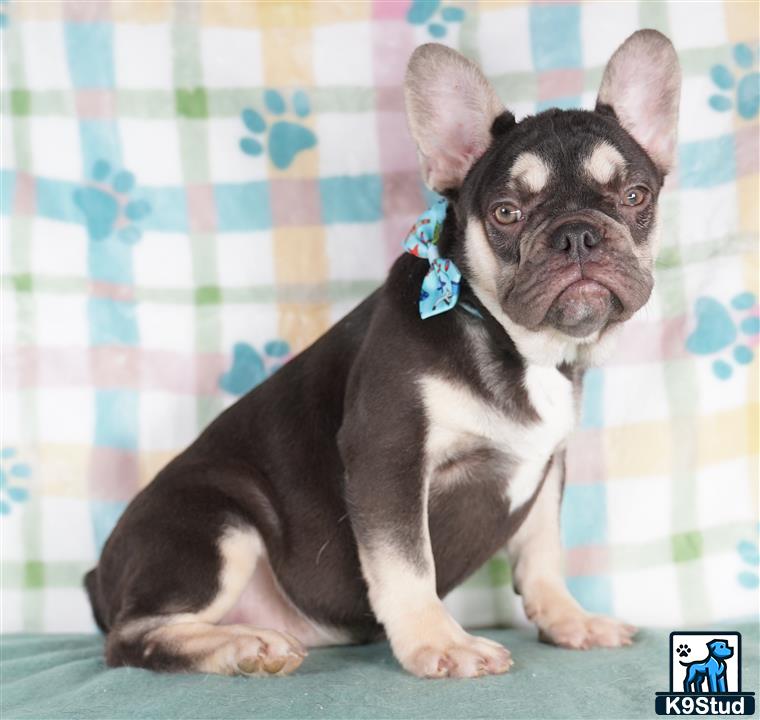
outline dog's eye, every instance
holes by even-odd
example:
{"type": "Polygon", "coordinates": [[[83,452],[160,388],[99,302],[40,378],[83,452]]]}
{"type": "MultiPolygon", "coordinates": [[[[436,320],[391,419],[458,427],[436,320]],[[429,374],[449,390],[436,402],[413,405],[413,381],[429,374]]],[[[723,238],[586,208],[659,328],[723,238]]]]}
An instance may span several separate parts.
{"type": "Polygon", "coordinates": [[[512,205],[504,203],[496,206],[492,211],[492,215],[497,223],[503,225],[509,225],[517,222],[521,220],[523,216],[521,210],[512,205]]]}
{"type": "Polygon", "coordinates": [[[628,189],[623,193],[622,204],[631,207],[640,205],[647,199],[648,191],[644,186],[637,186],[628,189]]]}

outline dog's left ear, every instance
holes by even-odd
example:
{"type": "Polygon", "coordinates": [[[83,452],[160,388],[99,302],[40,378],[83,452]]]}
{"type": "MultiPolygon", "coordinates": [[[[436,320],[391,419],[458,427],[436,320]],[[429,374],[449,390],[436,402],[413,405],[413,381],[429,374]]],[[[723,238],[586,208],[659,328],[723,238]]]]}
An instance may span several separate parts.
{"type": "Polygon", "coordinates": [[[675,160],[681,81],[680,65],[672,44],[668,38],[656,30],[647,29],[634,32],[616,51],[606,66],[597,100],[597,110],[602,112],[608,107],[612,109],[621,125],[643,148],[663,174],[668,174],[675,160]]]}
{"type": "Polygon", "coordinates": [[[440,192],[459,188],[472,165],[486,151],[492,140],[491,130],[495,119],[506,111],[494,90],[478,67],[459,53],[441,44],[429,43],[417,48],[410,59],[405,81],[405,98],[408,121],[412,136],[417,144],[424,182],[433,190],[440,192]]]}

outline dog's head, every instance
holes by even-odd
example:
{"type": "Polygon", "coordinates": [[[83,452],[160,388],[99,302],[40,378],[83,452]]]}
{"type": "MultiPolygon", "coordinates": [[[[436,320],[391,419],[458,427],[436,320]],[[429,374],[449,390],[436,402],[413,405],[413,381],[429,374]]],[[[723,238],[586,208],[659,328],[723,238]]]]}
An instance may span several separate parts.
{"type": "Polygon", "coordinates": [[[457,262],[480,301],[512,335],[525,354],[539,354],[538,361],[569,359],[579,345],[595,345],[608,330],[628,318],[648,300],[653,284],[653,263],[657,248],[657,199],[664,179],[674,160],[681,72],[670,40],[654,30],[633,33],[613,55],[605,70],[594,111],[549,110],[516,123],[480,70],[458,53],[442,45],[428,44],[417,49],[410,60],[405,89],[409,124],[418,149],[426,185],[449,198],[457,221],[456,239],[444,251],[457,262]]]}
{"type": "Polygon", "coordinates": [[[733,656],[733,648],[730,647],[725,640],[715,639],[707,644],[711,655],[717,659],[726,659],[733,656]]]}

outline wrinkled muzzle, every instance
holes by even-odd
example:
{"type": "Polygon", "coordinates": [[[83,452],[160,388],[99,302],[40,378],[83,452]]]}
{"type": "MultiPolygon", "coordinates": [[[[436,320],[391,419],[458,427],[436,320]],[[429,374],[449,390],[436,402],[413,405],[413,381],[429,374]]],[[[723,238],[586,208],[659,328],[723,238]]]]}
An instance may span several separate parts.
{"type": "Polygon", "coordinates": [[[639,253],[627,229],[602,213],[593,210],[575,214],[563,216],[535,233],[534,237],[528,240],[512,285],[503,301],[504,310],[513,321],[530,330],[552,327],[572,337],[583,338],[602,330],[610,324],[628,319],[648,301],[653,285],[651,263],[645,253],[639,253]]]}

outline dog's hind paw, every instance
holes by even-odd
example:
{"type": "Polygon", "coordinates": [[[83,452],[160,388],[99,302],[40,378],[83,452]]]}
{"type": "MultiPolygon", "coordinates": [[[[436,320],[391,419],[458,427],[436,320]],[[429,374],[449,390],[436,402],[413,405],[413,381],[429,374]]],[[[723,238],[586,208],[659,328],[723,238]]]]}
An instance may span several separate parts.
{"type": "Polygon", "coordinates": [[[563,617],[554,619],[550,622],[539,627],[539,636],[542,641],[551,643],[563,647],[573,649],[588,649],[596,647],[607,648],[614,648],[631,645],[636,631],[635,627],[612,618],[579,612],[563,617]]]}
{"type": "Polygon", "coordinates": [[[211,632],[194,640],[192,649],[203,651],[210,647],[196,669],[206,672],[229,675],[258,676],[287,675],[299,667],[307,654],[306,648],[294,637],[286,633],[244,625],[216,626],[211,632]]]}
{"type": "Polygon", "coordinates": [[[235,673],[248,676],[277,675],[285,675],[291,673],[300,666],[307,653],[305,648],[300,642],[290,635],[270,630],[259,630],[250,638],[239,638],[236,642],[235,673]]]}

